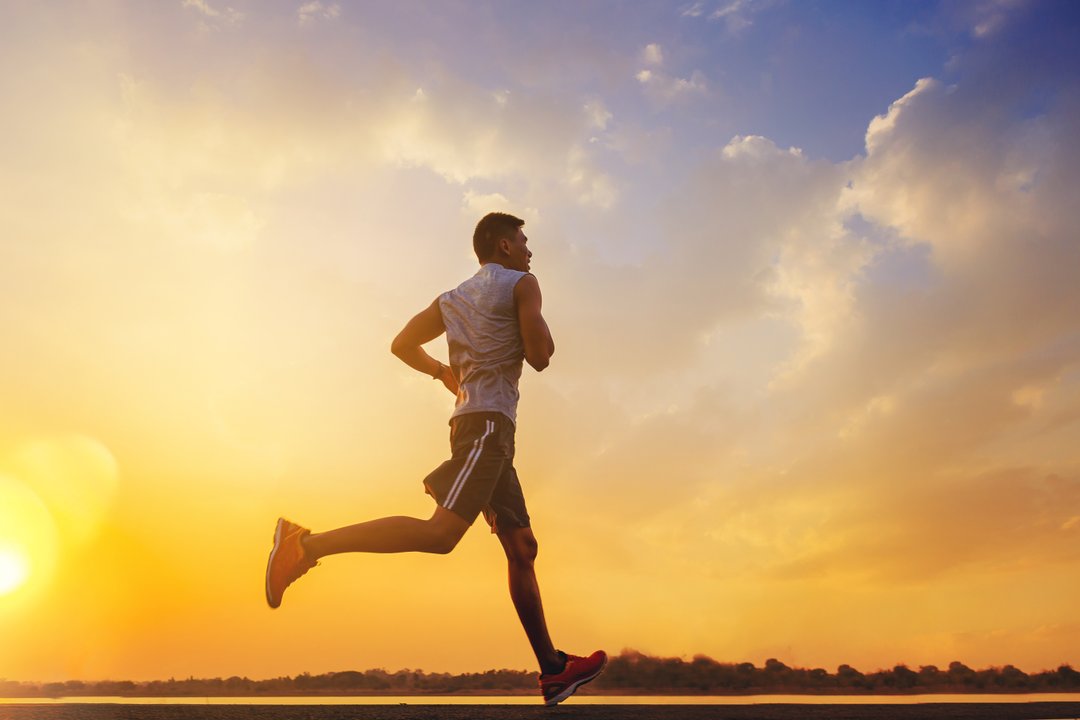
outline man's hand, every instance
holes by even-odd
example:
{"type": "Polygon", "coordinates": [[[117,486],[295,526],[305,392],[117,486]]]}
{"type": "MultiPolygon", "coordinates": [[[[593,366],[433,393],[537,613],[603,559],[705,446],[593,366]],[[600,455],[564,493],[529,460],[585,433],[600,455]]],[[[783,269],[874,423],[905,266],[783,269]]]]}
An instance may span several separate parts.
{"type": "Polygon", "coordinates": [[[458,383],[450,367],[440,363],[440,373],[437,378],[442,381],[443,385],[453,394],[457,396],[459,389],[458,383]]]}

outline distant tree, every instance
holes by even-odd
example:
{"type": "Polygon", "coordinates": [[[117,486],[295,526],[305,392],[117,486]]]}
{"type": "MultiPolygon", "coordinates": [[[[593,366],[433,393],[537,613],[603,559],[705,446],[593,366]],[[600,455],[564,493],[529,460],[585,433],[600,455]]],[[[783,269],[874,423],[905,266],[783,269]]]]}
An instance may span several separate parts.
{"type": "Polygon", "coordinates": [[[1027,674],[1010,664],[1003,667],[998,674],[997,683],[1002,688],[1014,690],[1027,688],[1029,684],[1030,679],[1027,674]]]}
{"type": "Polygon", "coordinates": [[[1057,668],[1056,672],[1051,676],[1050,681],[1051,685],[1057,689],[1080,688],[1080,673],[1067,664],[1063,664],[1057,668]]]}
{"type": "Polygon", "coordinates": [[[842,664],[837,669],[836,679],[838,687],[852,689],[865,687],[866,681],[865,675],[848,664],[842,664]]]}
{"type": "Polygon", "coordinates": [[[766,660],[765,669],[767,672],[780,673],[790,670],[790,668],[782,662],[775,658],[770,658],[766,660]]]}
{"type": "Polygon", "coordinates": [[[918,684],[919,678],[918,674],[902,664],[898,664],[892,670],[885,673],[884,682],[887,686],[902,690],[908,690],[913,688],[918,684]]]}
{"type": "Polygon", "coordinates": [[[954,661],[950,663],[947,673],[950,683],[963,691],[976,685],[976,676],[975,671],[958,661],[954,661]]]}

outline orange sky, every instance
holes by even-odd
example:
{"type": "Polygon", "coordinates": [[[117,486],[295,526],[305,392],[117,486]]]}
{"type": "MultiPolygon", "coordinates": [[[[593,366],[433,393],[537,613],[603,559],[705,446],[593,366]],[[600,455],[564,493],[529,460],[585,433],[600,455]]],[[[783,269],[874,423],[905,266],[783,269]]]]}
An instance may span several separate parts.
{"type": "Polygon", "coordinates": [[[572,36],[564,48],[598,85],[586,87],[527,52],[506,61],[507,85],[451,62],[417,69],[385,49],[356,42],[349,8],[326,3],[266,10],[187,0],[152,17],[120,2],[80,9],[28,5],[2,10],[0,54],[5,111],[0,123],[0,334],[0,679],[40,680],[292,674],[378,667],[460,672],[534,664],[505,589],[505,566],[498,543],[478,524],[451,556],[333,556],[289,591],[280,610],[265,607],[261,575],[279,514],[319,530],[389,514],[429,515],[420,480],[445,457],[450,396],[390,356],[389,341],[411,315],[473,272],[470,228],[488,210],[523,215],[558,350],[548,371],[523,377],[517,461],[540,545],[540,580],[555,644],[572,652],[634,648],[651,654],[827,667],[1012,663],[1031,671],[1080,662],[1080,330],[1075,223],[1080,106],[1067,91],[1036,114],[1013,113],[1017,100],[984,84],[1010,56],[996,29],[982,30],[939,78],[919,76],[863,121],[862,151],[847,160],[821,158],[747,128],[720,136],[680,136],[681,123],[723,112],[721,80],[671,64],[697,56],[640,28],[609,48],[572,36]]]}

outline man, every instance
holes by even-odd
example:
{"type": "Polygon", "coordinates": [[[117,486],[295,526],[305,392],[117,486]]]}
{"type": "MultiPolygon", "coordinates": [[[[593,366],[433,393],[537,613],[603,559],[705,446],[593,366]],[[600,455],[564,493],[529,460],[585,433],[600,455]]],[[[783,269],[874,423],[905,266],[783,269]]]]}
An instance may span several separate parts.
{"type": "Polygon", "coordinates": [[[539,372],[546,368],[554,351],[554,343],[541,310],[541,293],[536,277],[529,273],[531,256],[521,219],[502,213],[490,213],[479,221],[472,240],[481,267],[474,276],[441,296],[409,321],[393,342],[390,350],[407,365],[438,380],[458,398],[450,420],[452,457],[424,478],[425,489],[438,502],[434,514],[427,520],[397,516],[369,521],[317,534],[279,518],[266,572],[266,598],[272,609],[280,605],[285,588],[328,555],[349,552],[409,552],[449,553],[482,511],[508,557],[510,595],[540,667],[540,685],[546,705],[556,705],[602,672],[608,658],[602,650],[583,658],[555,650],[547,629],[534,568],[537,546],[513,461],[518,385],[524,361],[539,372]],[[422,346],[446,332],[449,349],[449,367],[428,355],[422,346]]]}

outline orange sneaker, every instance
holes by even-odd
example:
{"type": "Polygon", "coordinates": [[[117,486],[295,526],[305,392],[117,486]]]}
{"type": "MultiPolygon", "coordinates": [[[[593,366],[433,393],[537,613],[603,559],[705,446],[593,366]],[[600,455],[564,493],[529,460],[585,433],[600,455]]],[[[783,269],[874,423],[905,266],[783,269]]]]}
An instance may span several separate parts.
{"type": "Polygon", "coordinates": [[[574,656],[562,653],[566,658],[566,664],[562,672],[557,674],[541,675],[539,681],[546,706],[553,706],[570,697],[578,688],[594,679],[603,671],[607,661],[607,654],[600,649],[587,657],[574,656]]]}
{"type": "Polygon", "coordinates": [[[269,556],[266,572],[265,590],[267,602],[272,609],[280,606],[285,588],[318,563],[307,558],[300,540],[311,531],[279,517],[274,535],[274,544],[269,556]]]}

